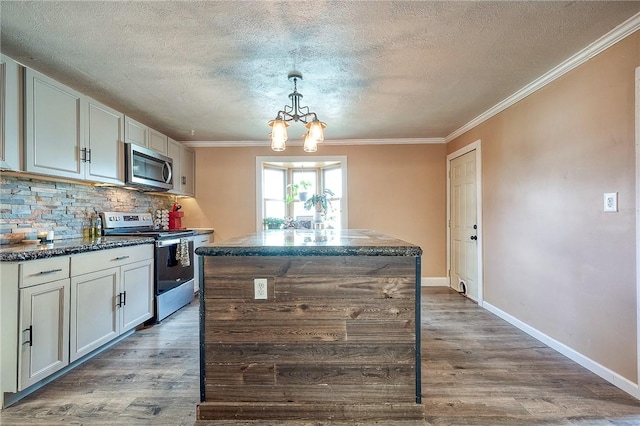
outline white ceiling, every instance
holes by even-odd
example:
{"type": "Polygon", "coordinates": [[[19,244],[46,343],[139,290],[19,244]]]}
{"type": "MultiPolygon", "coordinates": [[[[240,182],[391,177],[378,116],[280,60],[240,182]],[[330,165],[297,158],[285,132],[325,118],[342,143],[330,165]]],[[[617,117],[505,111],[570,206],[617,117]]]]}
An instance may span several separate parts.
{"type": "MultiPolygon", "coordinates": [[[[175,139],[185,141],[266,141],[270,129],[266,124],[286,104],[293,87],[286,74],[295,69],[304,75],[297,89],[304,95],[303,102],[326,123],[325,138],[329,140],[423,138],[444,138],[639,12],[639,1],[452,1],[164,1],[97,1],[75,2],[51,1],[0,1],[0,48],[3,53],[141,121],[175,139]]],[[[295,122],[289,129],[290,140],[303,133],[304,126],[295,122]]]]}

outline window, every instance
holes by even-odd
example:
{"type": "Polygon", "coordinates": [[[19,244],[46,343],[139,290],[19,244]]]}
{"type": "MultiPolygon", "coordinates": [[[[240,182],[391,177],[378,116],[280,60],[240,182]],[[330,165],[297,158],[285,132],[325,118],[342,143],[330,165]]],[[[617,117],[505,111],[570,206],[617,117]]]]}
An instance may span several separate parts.
{"type": "Polygon", "coordinates": [[[335,194],[329,197],[330,207],[325,219],[328,227],[333,228],[347,227],[346,180],[346,157],[316,157],[312,160],[308,157],[258,157],[256,161],[257,207],[256,222],[257,230],[263,230],[263,219],[267,217],[285,218],[290,217],[296,219],[314,216],[314,211],[304,208],[306,198],[304,192],[310,197],[315,194],[321,193],[327,188],[335,194]],[[287,197],[294,185],[297,185],[298,196],[294,197],[288,204],[287,197]],[[304,188],[303,182],[307,184],[309,188],[304,188]]]}
{"type": "Polygon", "coordinates": [[[264,196],[263,200],[264,206],[263,204],[264,217],[274,217],[283,218],[286,214],[285,194],[286,178],[286,169],[277,168],[271,167],[265,167],[263,173],[263,192],[264,196]]]}
{"type": "Polygon", "coordinates": [[[327,213],[327,220],[334,228],[341,228],[341,217],[340,213],[342,205],[342,169],[338,166],[333,166],[329,168],[322,169],[323,183],[324,188],[329,189],[335,194],[329,198],[333,210],[327,213]]]}
{"type": "MultiPolygon", "coordinates": [[[[291,172],[291,182],[296,185],[298,185],[298,193],[306,193],[309,197],[316,193],[316,188],[318,188],[318,170],[293,169],[291,172]],[[306,182],[311,185],[308,189],[304,189],[301,182],[306,182]]],[[[310,211],[303,208],[306,200],[304,196],[295,197],[293,202],[288,205],[288,215],[296,219],[300,216],[306,216],[310,215],[310,211]]]]}

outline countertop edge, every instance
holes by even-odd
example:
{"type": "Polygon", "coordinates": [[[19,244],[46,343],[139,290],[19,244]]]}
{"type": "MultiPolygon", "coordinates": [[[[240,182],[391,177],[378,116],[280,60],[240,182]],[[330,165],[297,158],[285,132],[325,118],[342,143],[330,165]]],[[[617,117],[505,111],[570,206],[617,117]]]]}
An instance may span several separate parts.
{"type": "Polygon", "coordinates": [[[127,238],[110,239],[105,241],[88,241],[80,239],[67,241],[63,240],[56,240],[53,244],[49,244],[45,246],[39,245],[30,249],[25,246],[23,251],[12,251],[3,253],[0,249],[0,262],[19,262],[71,255],[104,250],[115,248],[126,247],[145,244],[153,244],[155,241],[153,237],[133,237],[127,238]],[[56,248],[56,242],[59,244],[68,244],[56,248]]]}
{"type": "Polygon", "coordinates": [[[407,256],[416,257],[422,255],[422,248],[410,246],[404,247],[400,246],[380,247],[322,247],[318,246],[302,247],[282,247],[278,246],[268,247],[224,247],[204,246],[196,249],[196,254],[206,256],[407,256]]]}

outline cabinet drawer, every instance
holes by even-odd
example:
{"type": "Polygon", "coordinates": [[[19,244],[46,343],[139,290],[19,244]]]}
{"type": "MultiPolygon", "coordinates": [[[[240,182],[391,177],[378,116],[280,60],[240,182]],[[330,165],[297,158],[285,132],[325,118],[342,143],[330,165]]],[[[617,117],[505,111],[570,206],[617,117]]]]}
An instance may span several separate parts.
{"type": "Polygon", "coordinates": [[[60,257],[50,258],[25,262],[20,264],[20,272],[19,287],[23,288],[35,285],[67,278],[70,276],[70,264],[68,255],[60,257]]]}
{"type": "Polygon", "coordinates": [[[145,244],[141,245],[104,250],[94,252],[75,255],[71,257],[71,277],[76,276],[105,269],[153,258],[153,252],[154,248],[153,244],[145,244]]]}
{"type": "Polygon", "coordinates": [[[201,247],[199,246],[205,245],[210,243],[209,235],[205,235],[203,236],[195,236],[194,239],[194,246],[201,247]]]}

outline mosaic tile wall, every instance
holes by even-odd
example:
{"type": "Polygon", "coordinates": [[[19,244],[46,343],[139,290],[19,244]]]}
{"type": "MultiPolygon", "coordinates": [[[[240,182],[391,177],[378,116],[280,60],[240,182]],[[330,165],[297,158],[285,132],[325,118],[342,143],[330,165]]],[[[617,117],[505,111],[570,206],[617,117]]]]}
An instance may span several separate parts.
{"type": "Polygon", "coordinates": [[[27,234],[47,230],[54,230],[55,239],[61,239],[82,237],[82,230],[88,223],[91,213],[108,211],[153,212],[157,209],[168,209],[172,205],[174,197],[163,195],[146,193],[114,187],[97,187],[73,183],[51,181],[0,174],[0,245],[20,242],[27,234]]]}

